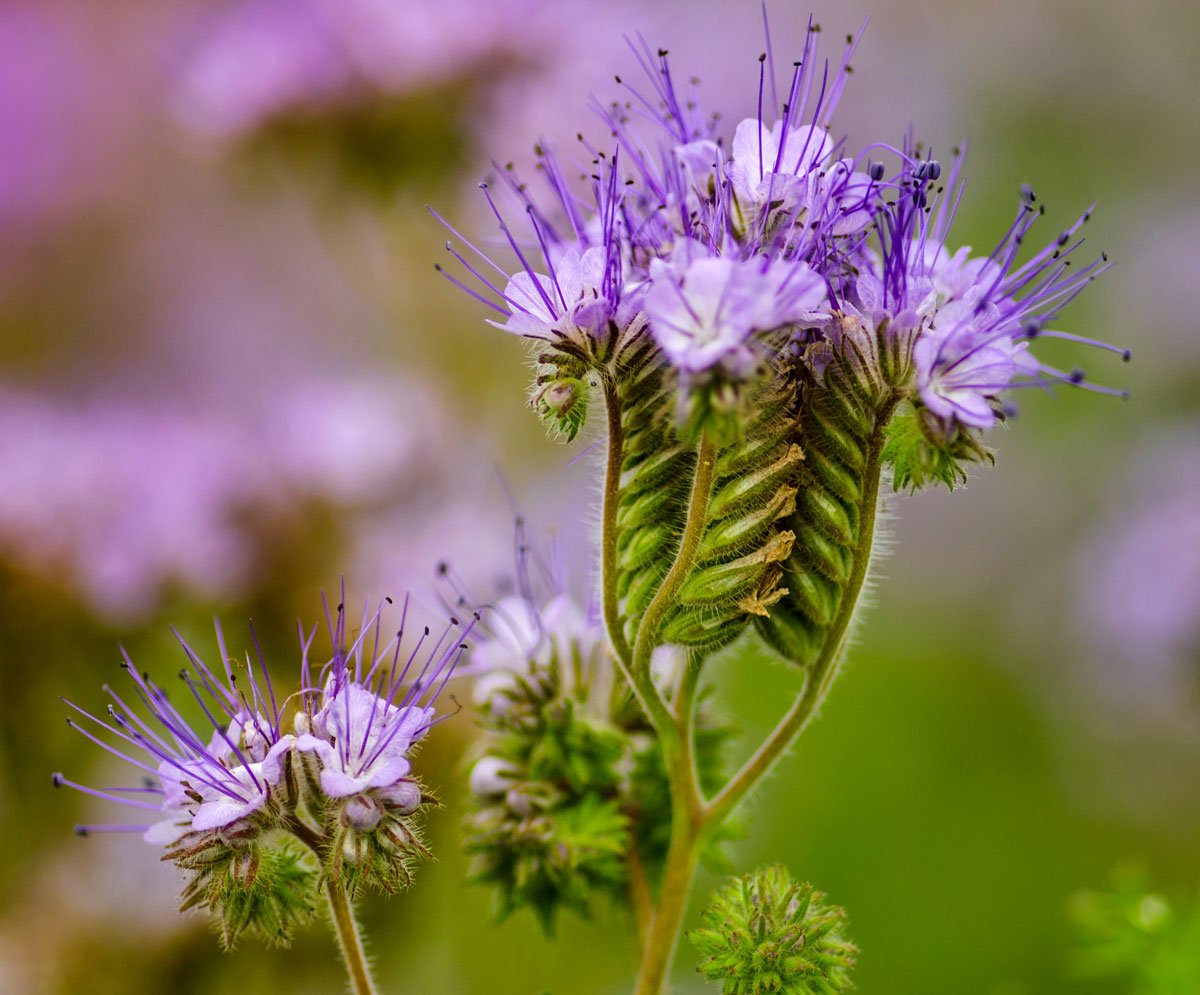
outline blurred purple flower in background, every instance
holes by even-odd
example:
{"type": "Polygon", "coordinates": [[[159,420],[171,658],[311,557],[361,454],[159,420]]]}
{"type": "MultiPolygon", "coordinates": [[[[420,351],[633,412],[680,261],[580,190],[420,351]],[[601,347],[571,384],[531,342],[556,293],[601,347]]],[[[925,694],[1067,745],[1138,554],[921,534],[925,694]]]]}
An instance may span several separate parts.
{"type": "Polygon", "coordinates": [[[252,577],[261,546],[255,539],[254,518],[293,512],[305,502],[326,502],[346,511],[388,498],[391,485],[428,455],[420,440],[418,412],[435,410],[428,393],[392,376],[376,375],[286,383],[248,419],[222,411],[113,397],[68,404],[62,398],[0,390],[0,464],[7,470],[0,481],[0,553],[36,572],[48,572],[77,591],[101,615],[117,619],[140,616],[154,608],[165,584],[180,584],[193,593],[212,598],[241,593],[252,577]]]}
{"type": "Polygon", "coordinates": [[[1118,498],[1108,516],[1093,533],[1078,562],[1077,619],[1091,653],[1079,660],[1085,681],[1126,717],[1140,716],[1147,723],[1169,722],[1194,735],[1196,711],[1200,704],[1200,427],[1194,423],[1163,431],[1163,438],[1122,472],[1118,498]]]}
{"type": "Polygon", "coordinates": [[[311,112],[366,98],[385,96],[436,85],[505,60],[524,60],[550,43],[555,12],[531,0],[498,0],[483,6],[471,0],[439,0],[435,3],[396,3],[391,0],[236,0],[205,14],[196,26],[193,41],[178,77],[174,103],[182,120],[202,131],[222,136],[247,132],[280,115],[311,112]]]}
{"type": "Polygon", "coordinates": [[[115,97],[120,74],[111,72],[90,44],[84,19],[49,5],[16,2],[0,8],[0,245],[15,240],[30,227],[65,217],[82,206],[109,182],[120,162],[111,138],[128,112],[115,97]]]}

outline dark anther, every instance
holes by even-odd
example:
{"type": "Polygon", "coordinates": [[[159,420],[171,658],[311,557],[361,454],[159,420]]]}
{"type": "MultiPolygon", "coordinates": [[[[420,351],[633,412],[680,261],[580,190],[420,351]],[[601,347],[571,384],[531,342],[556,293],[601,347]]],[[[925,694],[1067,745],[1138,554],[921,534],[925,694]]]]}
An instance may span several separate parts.
{"type": "Polygon", "coordinates": [[[385,600],[389,605],[394,604],[393,598],[389,596],[385,596],[385,600]]]}
{"type": "Polygon", "coordinates": [[[449,619],[450,624],[456,626],[460,624],[459,620],[456,617],[452,616],[449,619]]]}
{"type": "Polygon", "coordinates": [[[1064,231],[1058,236],[1057,243],[1060,247],[1064,245],[1069,241],[1070,236],[1070,232],[1064,231]]]}
{"type": "Polygon", "coordinates": [[[872,161],[869,165],[869,175],[871,179],[877,182],[883,179],[884,173],[884,164],[880,161],[872,161]]]}
{"type": "Polygon", "coordinates": [[[52,776],[52,783],[55,788],[62,787],[64,778],[61,773],[54,773],[52,776]]]}
{"type": "Polygon", "coordinates": [[[337,613],[341,614],[344,610],[344,603],[339,603],[336,608],[337,613]]]}
{"type": "Polygon", "coordinates": [[[1020,188],[1021,194],[1024,199],[1030,203],[1036,202],[1036,195],[1034,189],[1028,184],[1023,183],[1020,188]]]}
{"type": "Polygon", "coordinates": [[[1122,354],[1122,358],[1124,362],[1129,362],[1132,356],[1132,352],[1130,348],[1126,348],[1122,354]]]}
{"type": "Polygon", "coordinates": [[[1083,382],[1085,378],[1085,374],[1084,370],[1080,368],[1076,368],[1070,373],[1069,378],[1070,382],[1074,384],[1079,384],[1083,382]]]}
{"type": "Polygon", "coordinates": [[[766,54],[765,52],[760,54],[761,55],[757,58],[760,63],[764,63],[766,59],[766,54]]]}

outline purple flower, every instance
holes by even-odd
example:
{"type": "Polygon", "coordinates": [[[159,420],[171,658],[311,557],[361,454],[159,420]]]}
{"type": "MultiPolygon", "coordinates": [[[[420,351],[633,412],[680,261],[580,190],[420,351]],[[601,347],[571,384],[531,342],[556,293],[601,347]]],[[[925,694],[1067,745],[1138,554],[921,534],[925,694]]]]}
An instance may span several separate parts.
{"type": "MultiPolygon", "coordinates": [[[[333,657],[320,671],[320,693],[304,691],[304,712],[298,717],[296,750],[316,758],[320,789],[327,798],[340,799],[370,795],[401,806],[412,797],[410,752],[436,721],[434,704],[468,646],[462,642],[475,626],[474,618],[463,628],[454,618],[431,648],[428,626],[405,658],[402,641],[409,608],[406,598],[399,631],[385,643],[382,638],[382,607],[370,616],[365,609],[360,634],[351,646],[346,646],[346,625],[343,605],[329,625],[335,649],[333,657]]],[[[306,642],[305,670],[308,674],[306,642]]]]}
{"type": "Polygon", "coordinates": [[[653,337],[669,360],[683,372],[700,373],[718,366],[735,377],[749,376],[761,362],[751,345],[754,333],[776,329],[803,320],[825,301],[825,283],[804,263],[710,256],[700,244],[686,240],[678,246],[669,261],[655,259],[650,266],[650,286],[643,303],[653,337]]]}
{"type": "Polygon", "coordinates": [[[1007,335],[983,331],[970,320],[943,320],[936,330],[929,329],[917,339],[913,352],[921,400],[930,411],[942,418],[978,428],[989,428],[996,420],[990,399],[1011,385],[1017,373],[1019,353],[1026,348],[1025,343],[1016,343],[1007,335]]]}
{"type": "Polygon", "coordinates": [[[630,46],[649,80],[649,93],[624,83],[629,99],[594,107],[616,142],[610,153],[584,142],[594,168],[584,192],[572,186],[552,149],[537,148],[546,203],[505,169],[496,194],[484,183],[485,195],[518,266],[513,272],[463,239],[474,258],[448,248],[481,289],[452,280],[502,315],[492,323],[508,331],[547,342],[572,356],[604,362],[647,328],[666,362],[691,375],[721,367],[727,374],[746,375],[760,364],[752,338],[809,316],[824,300],[824,279],[812,265],[825,240],[857,232],[870,221],[875,184],[850,161],[836,158],[837,145],[819,122],[832,114],[846,76],[846,62],[811,104],[807,96],[821,76],[814,31],[807,36],[802,63],[793,72],[779,121],[770,127],[760,117],[741,122],[733,137],[733,159],[729,159],[714,117],[705,117],[693,95],[678,90],[664,51],[656,54],[640,39],[630,46]],[[526,218],[519,231],[507,221],[509,214],[526,218]],[[507,211],[501,198],[511,200],[517,210],[507,211]]]}
{"type": "Polygon", "coordinates": [[[179,113],[193,127],[212,134],[233,135],[248,132],[277,117],[332,106],[353,105],[439,83],[510,56],[524,56],[549,29],[548,17],[530,0],[503,0],[483,6],[468,0],[442,0],[438,4],[401,6],[377,0],[237,0],[197,22],[174,97],[179,113]]]}
{"type": "Polygon", "coordinates": [[[286,759],[295,737],[282,731],[280,709],[262,656],[247,661],[245,679],[239,682],[219,627],[216,638],[223,665],[219,668],[210,667],[177,635],[193,669],[179,675],[211,724],[209,733],[198,732],[171,701],[166,692],[125,658],[121,665],[133,682],[130,696],[104,686],[110,701],[103,718],[67,701],[78,717],[67,721],[84,736],[144,774],[138,786],[98,789],[86,787],[55,774],[55,783],[155,815],[149,825],[103,825],[78,827],[80,832],[138,830],[150,844],[169,846],[188,834],[208,833],[252,820],[269,805],[280,790],[286,759]]]}
{"type": "Polygon", "coordinates": [[[1089,384],[1081,370],[1060,371],[1036,359],[1028,347],[1038,337],[1064,338],[1129,357],[1128,351],[1048,327],[1064,306],[1107,267],[1107,256],[1074,271],[1071,257],[1084,241],[1075,235],[1090,215],[1086,214],[1028,261],[1018,262],[1018,253],[1039,213],[1032,191],[1025,190],[1016,220],[997,246],[988,256],[972,256],[969,247],[948,248],[947,235],[961,192],[962,156],[957,154],[943,187],[940,163],[906,150],[894,150],[903,164],[897,176],[884,182],[882,164],[876,168],[890,201],[875,211],[868,239],[847,246],[844,273],[834,282],[834,305],[841,314],[856,314],[867,338],[886,327],[892,337],[902,336],[913,363],[913,396],[948,426],[990,427],[998,417],[1002,392],[1024,386],[1080,385],[1105,393],[1121,393],[1089,384]]]}
{"type": "Polygon", "coordinates": [[[500,328],[551,343],[574,360],[558,362],[552,351],[539,352],[539,382],[564,383],[560,394],[574,403],[582,366],[619,370],[622,344],[654,342],[657,360],[679,371],[679,418],[692,429],[701,423],[722,439],[735,438],[743,392],[719,378],[749,379],[784,353],[771,331],[787,328],[819,379],[831,352],[807,347],[822,340],[878,367],[875,378],[926,411],[929,430],[952,436],[955,425],[986,429],[1002,411],[1001,394],[1016,387],[1070,384],[1118,394],[1090,383],[1082,370],[1061,371],[1035,358],[1029,346],[1038,337],[1069,339],[1129,357],[1128,351],[1060,331],[1052,325],[1062,308],[1108,266],[1106,257],[1073,269],[1087,213],[1046,247],[1023,260],[1018,258],[1041,208],[1026,188],[1016,219],[991,253],[977,256],[948,244],[949,228],[962,192],[962,157],[957,153],[944,181],[941,165],[907,138],[900,147],[874,142],[866,154],[852,154],[829,131],[859,38],[849,37],[839,70],[818,61],[812,25],[786,87],[778,87],[769,35],[761,61],[757,115],[723,136],[717,115],[706,115],[696,89],[676,83],[665,50],[654,51],[640,37],[629,45],[649,84],[641,89],[618,78],[623,99],[593,105],[616,146],[610,151],[582,142],[591,159],[588,190],[569,186],[555,156],[538,148],[551,196],[545,206],[505,169],[506,184],[529,221],[527,232],[515,233],[490,193],[488,201],[518,263],[514,275],[481,252],[478,267],[450,248],[484,289],[469,291],[503,315],[500,328]],[[897,160],[893,174],[875,155],[897,160]],[[489,274],[504,273],[503,290],[489,274]]]}
{"type": "Polygon", "coordinates": [[[412,648],[402,651],[409,604],[406,598],[399,632],[384,641],[381,628],[382,609],[364,615],[360,635],[347,647],[344,606],[329,623],[335,653],[314,677],[309,655],[316,630],[304,638],[299,691],[282,701],[277,698],[261,651],[246,660],[244,675],[228,654],[219,626],[216,635],[223,666],[210,667],[180,638],[191,667],[180,675],[212,728],[206,733],[197,732],[160,687],[125,660],[122,665],[134,684],[130,701],[106,686],[111,702],[103,718],[67,702],[81,718],[69,721],[83,735],[144,774],[139,786],[92,789],[55,774],[55,783],[153,814],[149,824],[82,826],[80,832],[140,830],[148,843],[166,847],[221,831],[250,835],[272,828],[286,828],[302,800],[289,786],[297,780],[286,776],[293,757],[310,763],[321,797],[306,799],[306,809],[319,820],[328,800],[360,799],[359,807],[382,814],[383,808],[412,812],[421,804],[421,791],[411,778],[410,751],[435,723],[435,702],[465,650],[474,621],[464,626],[453,619],[436,641],[427,626],[412,648]],[[296,732],[283,731],[289,722],[296,732]]]}
{"type": "Polygon", "coordinates": [[[606,265],[604,249],[596,247],[581,252],[577,246],[566,246],[558,253],[550,275],[521,271],[508,280],[503,296],[513,310],[505,322],[490,322],[495,326],[518,335],[552,342],[558,339],[572,340],[583,346],[589,337],[598,335],[611,310],[607,300],[602,296],[606,265]]]}

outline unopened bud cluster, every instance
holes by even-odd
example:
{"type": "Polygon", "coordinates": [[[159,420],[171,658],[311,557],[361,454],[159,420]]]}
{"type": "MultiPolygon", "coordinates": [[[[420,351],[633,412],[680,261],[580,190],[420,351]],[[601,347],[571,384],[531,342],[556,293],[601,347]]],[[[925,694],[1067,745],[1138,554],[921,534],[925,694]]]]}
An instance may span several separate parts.
{"type": "Polygon", "coordinates": [[[724,995],[832,995],[851,989],[849,974],[858,951],[845,935],[846,915],[840,907],[824,904],[824,896],[809,884],[796,883],[784,867],[776,865],[732,881],[718,891],[701,918],[701,927],[689,933],[689,939],[704,958],[698,970],[708,979],[720,982],[724,995]]]}
{"type": "MultiPolygon", "coordinates": [[[[660,871],[669,837],[670,799],[660,745],[639,704],[620,676],[597,617],[580,607],[567,591],[537,592],[528,581],[530,551],[520,542],[516,577],[526,579],[524,591],[501,599],[486,613],[464,671],[476,677],[475,699],[484,732],[468,777],[473,801],[464,827],[475,880],[494,885],[502,915],[529,907],[549,933],[560,909],[589,914],[593,898],[601,894],[622,905],[631,900],[630,866],[637,865],[650,887],[660,871]]],[[[703,707],[698,714],[697,772],[710,787],[724,774],[722,756],[731,731],[703,707]]],[[[679,677],[679,655],[665,651],[654,668],[659,686],[669,691],[679,677]]],[[[718,844],[725,836],[718,834],[709,856],[719,860],[718,844]]]]}

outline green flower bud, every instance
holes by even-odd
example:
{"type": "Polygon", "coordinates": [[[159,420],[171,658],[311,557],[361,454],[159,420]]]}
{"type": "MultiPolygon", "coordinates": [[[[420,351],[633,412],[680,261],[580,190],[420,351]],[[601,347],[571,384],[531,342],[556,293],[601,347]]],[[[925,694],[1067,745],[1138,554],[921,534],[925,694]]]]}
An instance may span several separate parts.
{"type": "Polygon", "coordinates": [[[733,880],[717,893],[701,918],[702,926],[687,935],[705,959],[698,969],[707,979],[721,982],[723,995],[832,995],[852,988],[849,976],[857,950],[845,936],[846,916],[841,908],[823,904],[824,896],[808,884],[794,883],[785,867],[775,865],[733,880]]]}

